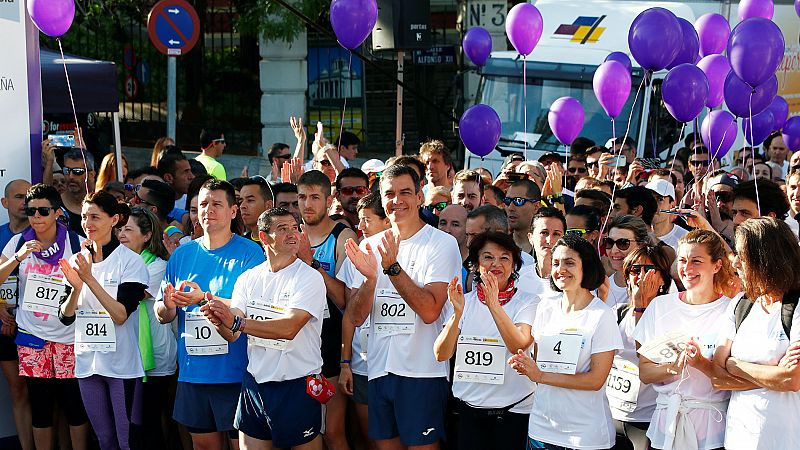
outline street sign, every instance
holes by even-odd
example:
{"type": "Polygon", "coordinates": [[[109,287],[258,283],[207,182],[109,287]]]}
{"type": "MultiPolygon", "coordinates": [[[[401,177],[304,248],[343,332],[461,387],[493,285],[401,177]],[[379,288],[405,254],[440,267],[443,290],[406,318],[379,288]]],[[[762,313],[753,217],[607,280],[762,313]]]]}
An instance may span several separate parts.
{"type": "Polygon", "coordinates": [[[150,80],[151,74],[149,63],[141,59],[137,64],[135,68],[135,73],[136,77],[142,85],[147,86],[150,80]]]}
{"type": "Polygon", "coordinates": [[[199,19],[194,7],[184,0],[160,0],[149,12],[147,24],[148,34],[153,45],[162,53],[169,56],[180,56],[190,51],[196,43],[199,37],[199,19]]]}
{"type": "Polygon", "coordinates": [[[128,75],[125,80],[125,95],[129,100],[133,100],[137,98],[139,93],[139,83],[136,78],[132,75],[128,75]]]}
{"type": "Polygon", "coordinates": [[[505,24],[508,6],[506,1],[492,0],[469,0],[467,3],[467,10],[466,14],[467,22],[467,29],[478,26],[485,28],[492,34],[505,33],[505,24]]]}
{"type": "Polygon", "coordinates": [[[414,62],[417,65],[426,65],[455,64],[455,46],[439,46],[424,50],[415,50],[413,54],[414,62]]]}
{"type": "Polygon", "coordinates": [[[133,70],[137,62],[137,57],[135,51],[131,45],[127,44],[124,48],[123,62],[124,66],[127,70],[133,70]]]}

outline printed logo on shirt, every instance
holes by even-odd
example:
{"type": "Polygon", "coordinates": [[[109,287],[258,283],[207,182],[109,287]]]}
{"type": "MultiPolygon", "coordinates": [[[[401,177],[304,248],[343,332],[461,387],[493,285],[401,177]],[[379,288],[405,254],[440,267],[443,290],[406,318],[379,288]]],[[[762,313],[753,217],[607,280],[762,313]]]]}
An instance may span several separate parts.
{"type": "Polygon", "coordinates": [[[785,341],[789,340],[785,333],[783,329],[781,329],[777,331],[773,331],[769,336],[769,340],[781,341],[785,341]]]}

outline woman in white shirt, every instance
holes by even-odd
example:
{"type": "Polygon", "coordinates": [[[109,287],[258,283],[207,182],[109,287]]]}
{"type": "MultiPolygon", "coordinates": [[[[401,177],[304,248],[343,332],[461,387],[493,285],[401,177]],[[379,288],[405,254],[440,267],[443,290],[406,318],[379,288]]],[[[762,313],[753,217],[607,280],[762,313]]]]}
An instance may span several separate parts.
{"type": "Polygon", "coordinates": [[[533,251],[534,264],[525,265],[518,271],[519,277],[516,284],[521,292],[542,297],[557,297],[559,293],[551,289],[549,279],[551,270],[552,250],[558,240],[565,234],[566,226],[566,221],[562,212],[556,208],[543,207],[533,216],[531,231],[528,235],[533,251]]]}
{"type": "Polygon", "coordinates": [[[614,359],[614,363],[606,387],[606,393],[608,397],[617,433],[617,449],[647,450],[649,444],[646,435],[656,404],[657,393],[651,385],[641,383],[639,376],[639,359],[635,342],[632,336],[635,327],[641,315],[656,296],[666,294],[671,283],[670,270],[672,262],[663,245],[654,246],[644,245],[628,255],[624,261],[622,269],[627,281],[629,302],[619,310],[617,315],[624,348],[614,359]]]}
{"type": "Polygon", "coordinates": [[[554,288],[563,292],[560,298],[542,299],[538,306],[532,329],[535,346],[535,360],[520,350],[508,360],[511,367],[538,384],[528,426],[528,449],[609,449],[615,444],[614,426],[604,388],[616,352],[622,349],[622,342],[614,312],[592,293],[606,278],[597,252],[589,242],[577,236],[565,236],[554,246],[551,279],[554,288]]]}
{"type": "Polygon", "coordinates": [[[149,278],[146,298],[140,302],[138,311],[139,329],[139,346],[147,379],[143,385],[142,432],[145,448],[164,448],[164,432],[162,428],[162,416],[166,406],[164,399],[168,397],[169,386],[177,367],[177,342],[171,323],[161,324],[154,313],[154,296],[158,291],[164,276],[169,255],[165,247],[158,219],[151,210],[140,207],[133,207],[128,221],[117,233],[120,243],[139,254],[147,267],[149,278]]]}
{"type": "Polygon", "coordinates": [[[648,233],[648,227],[641,218],[630,215],[623,215],[613,219],[608,227],[608,233],[602,242],[614,272],[609,278],[609,288],[605,303],[612,308],[617,309],[628,303],[627,281],[622,270],[623,262],[628,255],[643,245],[649,243],[651,239],[648,233]]]}
{"type": "Polygon", "coordinates": [[[732,303],[728,311],[715,355],[715,363],[730,375],[728,380],[721,379],[718,387],[732,391],[727,413],[725,448],[730,450],[747,449],[800,449],[800,429],[791,423],[800,408],[800,368],[797,355],[800,344],[800,308],[796,308],[800,291],[800,279],[796,276],[800,268],[800,248],[792,231],[782,220],[763,217],[748,220],[738,226],[735,232],[737,257],[734,265],[744,285],[746,297],[732,303]]]}
{"type": "Polygon", "coordinates": [[[525,442],[525,430],[533,398],[534,385],[532,381],[518,376],[505,361],[519,350],[528,352],[532,342],[531,329],[538,300],[532,295],[518,292],[515,284],[517,272],[522,265],[521,252],[510,235],[496,232],[488,232],[477,235],[470,244],[467,265],[475,275],[476,288],[465,296],[457,277],[450,282],[447,295],[455,311],[435,341],[433,350],[438,361],[446,361],[456,355],[454,378],[452,389],[457,401],[459,413],[458,434],[459,448],[463,450],[481,450],[489,448],[522,448],[525,442]]]}
{"type": "Polygon", "coordinates": [[[145,296],[149,280],[147,268],[139,255],[119,243],[112,230],[126,223],[131,209],[116,200],[111,194],[101,191],[87,196],[82,205],[81,218],[82,226],[87,236],[86,248],[68,261],[60,260],[60,266],[67,280],[74,288],[68,299],[61,306],[61,321],[66,324],[75,323],[75,375],[78,380],[85,408],[102,449],[130,449],[130,438],[139,433],[130,433],[131,423],[140,424],[141,379],[144,375],[137,337],[138,319],[134,313],[145,296]]]}
{"type": "Polygon", "coordinates": [[[640,378],[642,382],[652,384],[658,394],[656,407],[647,434],[652,448],[665,450],[693,448],[708,450],[722,448],[725,428],[725,415],[729,393],[714,388],[711,381],[713,365],[712,359],[719,331],[720,320],[730,303],[731,287],[735,275],[727,254],[725,244],[717,234],[703,230],[696,230],[679,239],[677,269],[680,279],[687,291],[658,296],[643,313],[633,333],[633,337],[639,346],[640,378]]]}

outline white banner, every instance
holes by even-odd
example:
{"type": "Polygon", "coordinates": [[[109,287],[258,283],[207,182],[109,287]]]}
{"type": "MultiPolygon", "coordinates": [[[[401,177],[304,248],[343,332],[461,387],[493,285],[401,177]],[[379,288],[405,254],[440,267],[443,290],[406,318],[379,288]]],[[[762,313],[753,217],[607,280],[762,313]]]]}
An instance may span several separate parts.
{"type": "MultiPolygon", "coordinates": [[[[0,149],[0,190],[4,190],[8,182],[17,179],[31,180],[32,171],[36,173],[34,181],[41,181],[40,151],[42,114],[41,107],[41,90],[38,45],[38,30],[29,19],[26,10],[25,0],[2,0],[0,4],[0,73],[0,135],[4,141],[0,149]],[[36,153],[39,160],[31,161],[32,148],[36,153]]],[[[0,208],[0,224],[8,221],[5,209],[0,208]]]]}

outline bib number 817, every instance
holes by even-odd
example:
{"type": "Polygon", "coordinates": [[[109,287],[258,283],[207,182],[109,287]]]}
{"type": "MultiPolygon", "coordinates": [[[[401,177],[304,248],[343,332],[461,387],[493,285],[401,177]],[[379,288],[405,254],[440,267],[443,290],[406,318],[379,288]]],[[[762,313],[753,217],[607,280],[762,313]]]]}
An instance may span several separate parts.
{"type": "Polygon", "coordinates": [[[58,294],[58,289],[49,288],[42,286],[38,286],[35,293],[36,298],[41,299],[55,300],[58,294]]]}
{"type": "Polygon", "coordinates": [[[484,352],[467,350],[465,354],[465,363],[471,365],[486,366],[490,366],[493,361],[493,357],[491,352],[484,352]]]}
{"type": "Polygon", "coordinates": [[[380,313],[382,317],[404,317],[406,305],[404,304],[387,304],[385,303],[381,305],[381,309],[380,313]]]}
{"type": "Polygon", "coordinates": [[[106,324],[88,323],[86,329],[86,336],[107,336],[106,324]]]}

